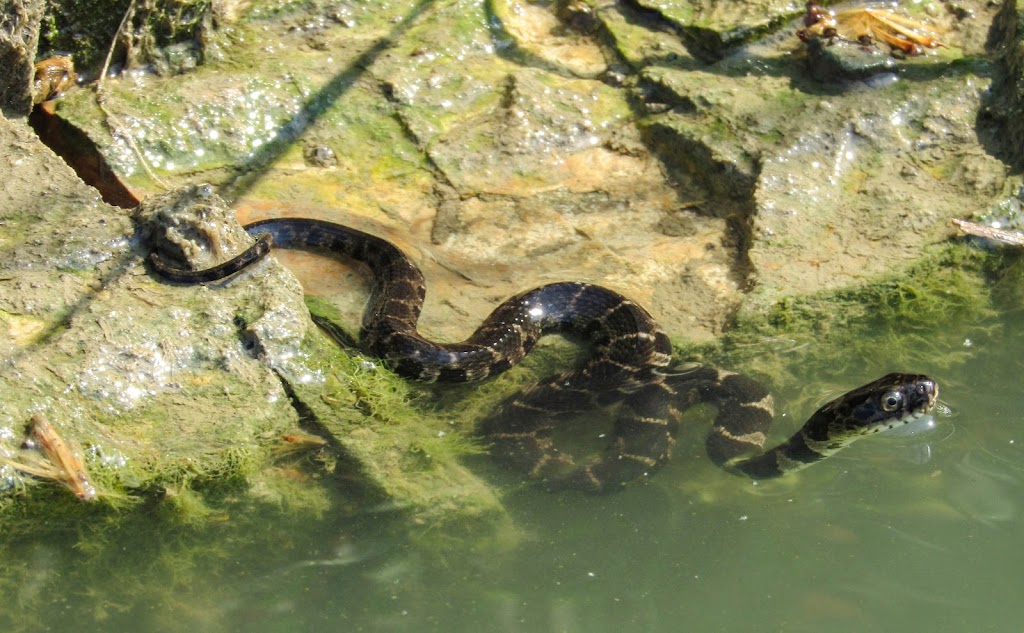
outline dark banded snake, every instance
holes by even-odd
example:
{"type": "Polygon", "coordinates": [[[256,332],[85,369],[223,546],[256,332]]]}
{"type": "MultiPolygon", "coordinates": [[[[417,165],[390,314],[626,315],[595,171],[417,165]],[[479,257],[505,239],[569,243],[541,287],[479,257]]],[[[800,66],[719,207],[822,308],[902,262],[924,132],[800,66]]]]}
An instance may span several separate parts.
{"type": "Polygon", "coordinates": [[[342,225],[314,219],[290,218],[258,221],[244,227],[257,241],[237,256],[213,268],[194,271],[173,267],[154,252],[149,260],[160,276],[179,283],[206,283],[232,276],[263,258],[274,246],[309,250],[350,258],[367,265],[373,282],[360,334],[360,346],[402,376],[423,381],[470,382],[498,374],[520,361],[544,334],[558,333],[589,343],[592,353],[576,368],[544,379],[505,401],[496,414],[482,422],[479,429],[495,456],[554,486],[607,492],[650,475],[670,457],[682,411],[704,401],[716,405],[718,412],[705,444],[709,457],[724,468],[760,480],[796,471],[829,456],[859,438],[902,425],[929,412],[938,395],[937,383],[924,375],[892,373],[847,393],[820,407],[792,437],[772,449],[763,449],[773,416],[773,398],[763,386],[745,376],[705,366],[674,366],[668,337],[645,309],[614,291],[595,285],[573,282],[552,283],[520,293],[500,304],[468,339],[459,343],[436,343],[421,336],[416,329],[427,288],[421,271],[403,252],[388,241],[342,225]],[[618,403],[613,430],[603,454],[580,464],[552,442],[551,430],[566,417],[618,403]]]}

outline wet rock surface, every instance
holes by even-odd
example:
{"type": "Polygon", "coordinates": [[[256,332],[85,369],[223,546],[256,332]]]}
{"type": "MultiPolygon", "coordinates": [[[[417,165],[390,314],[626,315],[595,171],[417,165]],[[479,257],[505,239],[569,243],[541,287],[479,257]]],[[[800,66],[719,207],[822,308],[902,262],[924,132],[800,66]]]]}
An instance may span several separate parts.
{"type": "MultiPolygon", "coordinates": [[[[149,276],[141,260],[153,245],[169,258],[202,269],[250,243],[218,195],[245,221],[283,215],[317,217],[355,226],[396,242],[423,267],[429,284],[422,331],[441,340],[462,340],[504,297],[557,279],[589,281],[621,291],[651,309],[678,344],[711,343],[738,318],[757,318],[788,298],[866,285],[879,276],[899,275],[950,234],[949,218],[992,207],[1011,195],[1017,180],[978,138],[975,120],[994,75],[984,45],[996,9],[981,2],[927,6],[919,17],[942,28],[946,46],[900,61],[860,46],[817,41],[809,53],[795,36],[803,8],[789,3],[426,1],[272,6],[259,3],[221,29],[217,57],[174,78],[136,71],[107,81],[104,114],[89,91],[73,89],[58,102],[58,114],[87,132],[116,173],[141,195],[161,192],[142,162],[178,193],[150,198],[136,213],[139,237],[126,213],[102,204],[49,157],[30,173],[13,157],[6,166],[15,182],[44,182],[56,192],[45,203],[25,184],[7,209],[2,314],[10,335],[0,342],[15,360],[3,378],[17,396],[4,403],[4,451],[15,456],[24,417],[41,409],[79,441],[146,466],[136,475],[111,467],[110,480],[129,487],[157,486],[184,466],[155,456],[202,454],[205,473],[231,463],[231,446],[266,454],[270,440],[297,423],[295,400],[360,467],[376,491],[454,509],[493,512],[498,502],[454,459],[438,458],[437,442],[395,430],[408,421],[393,402],[368,404],[360,380],[378,369],[369,358],[348,362],[310,326],[302,294],[330,304],[350,330],[358,321],[363,295],[357,269],[315,256],[280,254],[298,282],[271,258],[229,283],[187,288],[149,276]],[[232,430],[229,442],[180,417],[232,430]],[[145,420],[152,406],[148,427],[126,427],[125,416],[145,420]],[[431,472],[415,487],[402,473],[431,472]]],[[[23,127],[11,126],[4,144],[35,158],[43,152],[23,127]]],[[[374,390],[401,389],[373,373],[374,390]]],[[[12,492],[25,481],[8,469],[12,492]]]]}
{"type": "Polygon", "coordinates": [[[33,101],[32,86],[34,55],[39,38],[40,22],[43,16],[44,4],[41,0],[3,0],[0,4],[0,66],[3,70],[0,74],[0,110],[5,116],[14,118],[28,116],[33,101]]]}
{"type": "Polygon", "coordinates": [[[995,88],[988,97],[981,115],[982,122],[991,125],[988,138],[994,151],[1021,165],[1024,160],[1024,115],[1024,90],[1020,79],[1024,74],[1024,15],[1016,1],[1003,3],[994,23],[990,38],[990,45],[996,56],[998,71],[995,88]]]}
{"type": "MultiPolygon", "coordinates": [[[[532,286],[565,278],[598,282],[635,297],[663,317],[670,329],[704,341],[725,327],[741,296],[736,235],[722,215],[702,212],[709,194],[688,182],[670,180],[640,138],[627,94],[597,78],[579,78],[571,68],[550,66],[570,50],[599,51],[598,44],[569,29],[552,28],[557,13],[553,5],[406,2],[377,11],[351,6],[351,28],[301,14],[239,26],[237,54],[253,67],[243,74],[209,66],[170,81],[144,74],[109,83],[108,104],[165,181],[190,180],[199,172],[233,203],[244,220],[284,214],[318,217],[355,225],[399,242],[427,272],[429,291],[423,329],[448,341],[464,338],[500,300],[532,286]],[[545,62],[509,50],[512,32],[523,37],[533,27],[526,49],[545,41],[560,51],[545,62]],[[256,47],[249,39],[279,37],[276,47],[256,47]],[[500,29],[487,16],[507,16],[500,29]],[[547,20],[531,19],[539,10],[549,15],[547,20]],[[692,301],[695,293],[711,301],[692,301]]],[[[132,150],[100,125],[88,94],[70,95],[61,104],[62,113],[90,132],[104,150],[114,169],[130,180],[148,187],[132,150]]],[[[295,270],[306,288],[324,285],[319,263],[310,270],[295,270]]],[[[328,298],[344,303],[344,290],[328,298]]]]}
{"type": "Polygon", "coordinates": [[[822,38],[811,38],[806,42],[808,69],[812,77],[818,81],[827,82],[842,80],[851,81],[866,80],[879,75],[896,73],[899,65],[889,52],[872,46],[866,46],[850,42],[831,42],[822,38]]]}
{"type": "Polygon", "coordinates": [[[0,286],[0,322],[4,327],[0,414],[0,509],[27,498],[46,497],[60,488],[37,475],[46,461],[34,447],[23,445],[29,417],[42,414],[72,450],[83,451],[83,462],[103,503],[180,495],[195,487],[259,475],[308,432],[300,430],[300,417],[323,438],[306,446],[329,464],[344,454],[343,472],[358,477],[350,492],[364,499],[387,499],[406,508],[421,521],[437,520],[438,512],[499,513],[495,499],[471,473],[435,454],[433,472],[414,467],[415,485],[402,473],[409,465],[387,454],[404,455],[416,441],[436,438],[437,430],[426,425],[395,424],[409,404],[371,365],[356,377],[358,362],[346,358],[321,336],[316,338],[298,281],[271,257],[227,281],[203,286],[169,283],[148,271],[143,258],[154,249],[182,268],[203,268],[219,263],[252,242],[223,201],[205,184],[149,197],[133,214],[106,205],[22,125],[1,120],[4,146],[23,150],[5,157],[4,170],[15,207],[4,209],[3,282],[0,286]],[[340,383],[365,392],[365,380],[374,380],[375,395],[357,409],[335,393],[340,383]],[[362,419],[375,406],[374,417],[390,428],[367,437],[362,419]],[[28,186],[44,180],[49,184],[41,191],[28,186]]]}
{"type": "MultiPolygon", "coordinates": [[[[66,166],[44,148],[24,125],[2,120],[3,146],[22,150],[5,154],[4,177],[13,205],[4,209],[3,282],[0,286],[0,320],[3,324],[4,367],[0,375],[4,397],[0,405],[0,454],[4,458],[0,506],[7,506],[28,490],[52,490],[45,483],[25,475],[16,465],[39,461],[33,449],[21,447],[29,416],[42,413],[65,441],[84,450],[85,461],[101,496],[160,490],[167,487],[240,475],[262,461],[269,439],[295,426],[297,417],[273,371],[246,351],[237,334],[239,312],[250,311],[254,330],[269,318],[259,298],[267,298],[265,289],[241,284],[222,293],[205,293],[161,283],[148,274],[143,264],[144,246],[137,240],[131,219],[125,211],[109,207],[66,166]]],[[[300,288],[292,281],[292,309],[304,311],[300,288]]],[[[287,289],[290,276],[280,268],[274,285],[287,289]]],[[[288,338],[275,331],[274,342],[288,338]]]]}
{"type": "MultiPolygon", "coordinates": [[[[670,64],[639,60],[638,94],[653,112],[639,123],[649,144],[665,162],[702,180],[706,187],[732,203],[737,223],[747,231],[745,251],[753,290],[744,297],[742,314],[760,314],[785,296],[855,286],[867,278],[903,270],[926,249],[949,235],[948,220],[967,208],[980,209],[997,204],[1013,191],[1006,164],[987,152],[975,129],[975,118],[991,82],[992,69],[984,60],[984,27],[978,22],[993,19],[993,8],[979,6],[968,21],[940,14],[933,21],[949,38],[946,45],[919,57],[893,60],[884,49],[846,42],[812,41],[808,47],[794,41],[795,25],[732,51],[719,61],[695,67],[691,59],[677,56],[670,64]],[[822,66],[821,56],[827,55],[833,63],[822,66]]],[[[631,20],[614,20],[608,23],[616,42],[631,43],[635,37],[631,20]]]]}
{"type": "MultiPolygon", "coordinates": [[[[161,177],[172,182],[207,179],[236,206],[242,219],[299,214],[349,223],[396,240],[424,267],[430,288],[423,329],[449,341],[463,338],[500,300],[533,285],[566,278],[602,283],[640,300],[685,341],[710,341],[747,308],[763,309],[784,293],[808,293],[859,282],[866,275],[897,271],[921,247],[943,237],[950,215],[995,204],[1009,192],[1004,165],[986,152],[973,130],[975,115],[992,78],[984,56],[985,37],[995,9],[977,4],[952,13],[937,5],[918,17],[944,34],[945,45],[920,56],[895,61],[882,46],[815,40],[809,53],[795,35],[803,8],[784,3],[493,2],[394,2],[379,12],[348,4],[341,18],[317,8],[270,16],[257,6],[231,28],[234,71],[213,63],[171,80],[140,74],[112,82],[109,103],[161,177]],[[902,247],[866,259],[862,254],[898,232],[902,247]],[[831,241],[833,233],[852,243],[850,258],[831,241]],[[825,232],[817,237],[801,234],[804,221],[825,232]],[[712,51],[695,33],[714,33],[712,51]],[[804,194],[796,221],[790,199],[804,194]]],[[[61,103],[61,114],[91,132],[118,173],[146,190],[137,155],[100,125],[88,95],[71,95],[61,103]]],[[[314,260],[295,269],[306,289],[332,286],[314,260]]],[[[324,296],[340,303],[348,301],[342,286],[324,296]]]]}
{"type": "Polygon", "coordinates": [[[680,0],[661,1],[639,0],[634,5],[644,11],[657,14],[682,35],[688,44],[698,55],[713,59],[721,58],[733,47],[752,40],[791,19],[802,8],[788,0],[767,0],[763,2],[721,2],[714,0],[699,0],[695,2],[680,0]]]}

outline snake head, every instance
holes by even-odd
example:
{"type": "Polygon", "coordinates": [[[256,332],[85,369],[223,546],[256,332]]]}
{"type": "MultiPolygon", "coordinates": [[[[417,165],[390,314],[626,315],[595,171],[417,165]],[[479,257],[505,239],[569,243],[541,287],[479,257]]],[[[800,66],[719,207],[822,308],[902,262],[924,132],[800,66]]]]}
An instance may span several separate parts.
{"type": "Polygon", "coordinates": [[[822,410],[829,409],[833,418],[830,424],[832,436],[863,436],[892,429],[922,417],[932,409],[938,397],[938,384],[925,375],[892,373],[851,391],[825,406],[822,410]]]}

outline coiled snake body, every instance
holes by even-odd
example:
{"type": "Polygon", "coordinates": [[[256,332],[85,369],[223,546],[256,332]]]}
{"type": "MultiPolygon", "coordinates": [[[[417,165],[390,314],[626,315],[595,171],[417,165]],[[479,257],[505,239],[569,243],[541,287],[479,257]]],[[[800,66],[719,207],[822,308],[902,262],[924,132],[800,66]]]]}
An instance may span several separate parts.
{"type": "Polygon", "coordinates": [[[496,456],[557,487],[573,487],[596,491],[612,490],[649,475],[670,457],[680,413],[699,402],[712,402],[719,411],[705,443],[709,457],[719,465],[756,479],[775,477],[819,461],[857,439],[921,417],[933,406],[939,390],[935,382],[923,375],[890,374],[823,405],[789,440],[764,452],[763,447],[772,418],[772,397],[764,387],[744,376],[704,366],[673,368],[670,341],[647,310],[621,295],[598,285],[570,282],[549,284],[518,294],[499,305],[467,340],[455,344],[436,343],[417,334],[417,323],[426,293],[423,275],[408,257],[388,241],[341,225],[313,219],[290,218],[259,221],[244,227],[258,241],[243,253],[214,268],[192,272],[170,266],[154,252],[149,258],[158,273],[175,282],[204,283],[231,276],[268,254],[271,244],[345,256],[366,264],[372,274],[372,288],[361,331],[361,344],[402,376],[425,381],[474,381],[502,372],[521,360],[544,334],[559,333],[590,343],[593,352],[575,369],[544,379],[509,399],[480,427],[496,456]],[[621,402],[607,448],[601,456],[580,464],[553,444],[550,432],[562,418],[621,402]]]}

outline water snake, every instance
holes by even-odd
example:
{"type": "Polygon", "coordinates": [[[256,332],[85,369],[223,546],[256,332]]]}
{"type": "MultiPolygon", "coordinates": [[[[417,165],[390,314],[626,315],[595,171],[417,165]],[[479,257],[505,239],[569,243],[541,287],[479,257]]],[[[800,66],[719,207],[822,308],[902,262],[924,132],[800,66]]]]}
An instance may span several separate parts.
{"type": "Polygon", "coordinates": [[[673,365],[670,341],[647,310],[625,297],[601,286],[575,282],[552,283],[523,292],[501,303],[468,339],[459,343],[436,343],[421,336],[416,329],[427,288],[421,271],[400,249],[384,239],[341,225],[316,219],[287,218],[259,221],[244,227],[257,241],[238,256],[210,269],[191,271],[171,266],[154,252],[149,260],[160,276],[182,283],[205,283],[232,276],[267,255],[272,245],[344,256],[367,265],[373,282],[361,329],[361,346],[403,376],[424,381],[473,382],[500,373],[521,360],[544,334],[559,333],[589,344],[592,351],[577,368],[546,378],[508,399],[479,427],[495,455],[555,487],[571,487],[597,491],[612,490],[649,475],[670,457],[681,412],[701,402],[713,402],[718,411],[705,445],[711,460],[730,470],[759,480],[792,472],[827,457],[857,439],[921,417],[936,403],[938,384],[924,375],[892,373],[847,393],[821,407],[792,438],[766,451],[762,449],[773,417],[772,397],[764,387],[748,377],[707,366],[673,365]],[[552,441],[552,430],[565,418],[618,403],[614,426],[603,454],[580,464],[552,441]]]}

